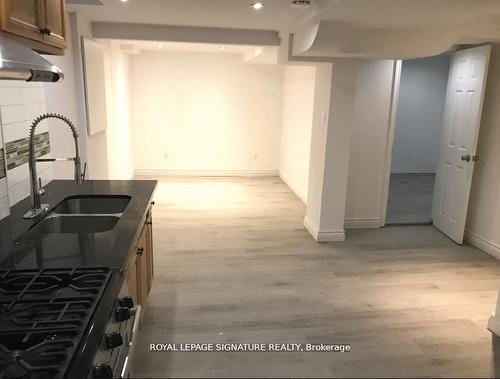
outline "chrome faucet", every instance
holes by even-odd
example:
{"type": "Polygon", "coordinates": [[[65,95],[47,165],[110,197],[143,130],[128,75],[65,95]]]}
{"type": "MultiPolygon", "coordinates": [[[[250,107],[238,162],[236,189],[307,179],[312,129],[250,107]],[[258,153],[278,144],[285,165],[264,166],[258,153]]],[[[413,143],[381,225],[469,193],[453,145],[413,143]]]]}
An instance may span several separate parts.
{"type": "Polygon", "coordinates": [[[85,163],[83,174],[81,168],[81,163],[79,153],[78,136],[77,131],[74,125],[69,119],[62,115],[53,113],[47,113],[41,115],[35,119],[31,125],[29,135],[29,167],[31,191],[31,209],[22,218],[29,219],[36,218],[44,213],[48,210],[49,206],[48,204],[41,204],[41,197],[45,192],[42,186],[40,177],[37,181],[36,162],[49,162],[72,161],[74,162],[74,176],[76,184],[80,184],[85,177],[86,167],[85,163]],[[36,158],[34,142],[36,128],[40,122],[49,118],[55,118],[61,120],[66,123],[71,130],[73,136],[75,148],[75,158],[36,158]]]}

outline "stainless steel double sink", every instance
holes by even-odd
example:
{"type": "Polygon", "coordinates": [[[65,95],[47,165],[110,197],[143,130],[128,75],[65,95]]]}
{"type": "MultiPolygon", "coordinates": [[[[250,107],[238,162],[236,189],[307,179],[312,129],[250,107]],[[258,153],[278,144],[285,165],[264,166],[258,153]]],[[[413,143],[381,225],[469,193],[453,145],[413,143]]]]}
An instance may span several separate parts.
{"type": "Polygon", "coordinates": [[[80,195],[68,197],[60,203],[43,219],[31,227],[30,232],[41,234],[58,233],[79,233],[86,234],[101,233],[113,229],[122,215],[131,200],[131,196],[119,195],[80,195]]]}

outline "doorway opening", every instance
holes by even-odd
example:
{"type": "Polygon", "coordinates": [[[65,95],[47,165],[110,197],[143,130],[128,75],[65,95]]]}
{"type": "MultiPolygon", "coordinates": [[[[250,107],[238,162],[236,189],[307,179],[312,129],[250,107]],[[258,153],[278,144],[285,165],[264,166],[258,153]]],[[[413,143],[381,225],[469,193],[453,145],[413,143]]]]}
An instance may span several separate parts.
{"type": "Polygon", "coordinates": [[[387,210],[384,210],[385,224],[432,222],[435,227],[459,244],[463,243],[467,213],[474,169],[475,165],[479,158],[477,147],[491,49],[491,45],[478,45],[480,46],[459,48],[451,56],[451,60],[446,58],[437,75],[433,75],[431,70],[419,70],[415,72],[408,69],[412,64],[441,59],[439,56],[418,61],[399,62],[400,68],[406,66],[407,70],[396,70],[395,88],[388,147],[388,163],[392,160],[391,170],[387,171],[386,182],[387,210]],[[413,176],[413,185],[409,175],[398,182],[396,175],[394,180],[390,180],[390,171],[394,174],[431,174],[435,173],[435,179],[413,176]],[[426,85],[441,83],[439,92],[421,88],[426,85]],[[408,84],[408,72],[413,73],[413,80],[408,84]],[[416,220],[413,211],[417,210],[421,220],[416,220]],[[427,128],[435,133],[426,133],[427,128]],[[447,85],[443,86],[447,76],[447,85]],[[429,208],[432,214],[429,220],[429,208]]]}
{"type": "Polygon", "coordinates": [[[435,180],[439,154],[447,87],[450,68],[450,55],[444,54],[436,56],[402,61],[395,125],[386,219],[386,225],[403,224],[432,224],[432,205],[435,180]]]}

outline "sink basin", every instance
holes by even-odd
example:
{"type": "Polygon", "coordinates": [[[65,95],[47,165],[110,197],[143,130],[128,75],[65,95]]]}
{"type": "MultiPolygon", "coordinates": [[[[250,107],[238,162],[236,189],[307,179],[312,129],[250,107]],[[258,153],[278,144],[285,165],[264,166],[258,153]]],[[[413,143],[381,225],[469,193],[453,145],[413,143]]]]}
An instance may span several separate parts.
{"type": "Polygon", "coordinates": [[[83,196],[72,196],[65,199],[54,208],[53,212],[59,214],[93,214],[97,215],[101,214],[114,214],[123,213],[131,200],[131,196],[117,195],[102,196],[100,195],[87,195],[83,196]]]}
{"type": "Polygon", "coordinates": [[[32,232],[41,234],[56,233],[77,233],[86,234],[101,233],[113,229],[117,223],[120,217],[116,216],[85,216],[59,215],[57,216],[49,216],[38,223],[32,228],[32,232]]]}

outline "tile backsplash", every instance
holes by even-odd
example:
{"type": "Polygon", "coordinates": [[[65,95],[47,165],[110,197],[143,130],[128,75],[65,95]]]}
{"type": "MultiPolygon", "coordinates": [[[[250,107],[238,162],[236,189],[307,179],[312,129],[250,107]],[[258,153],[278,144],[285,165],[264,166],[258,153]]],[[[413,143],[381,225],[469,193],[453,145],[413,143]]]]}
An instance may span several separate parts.
{"type": "Polygon", "coordinates": [[[9,207],[8,194],[6,174],[5,159],[5,155],[3,147],[3,143],[2,134],[0,128],[0,220],[9,215],[9,207]]]}
{"type": "MultiPolygon", "coordinates": [[[[0,220],[9,214],[9,208],[29,195],[29,173],[27,161],[28,155],[28,134],[30,125],[35,118],[46,111],[45,89],[43,83],[28,83],[20,81],[10,81],[0,80],[0,147],[1,151],[0,166],[0,220]]],[[[44,156],[50,156],[50,140],[47,120],[43,120],[37,127],[35,139],[36,143],[35,148],[37,157],[44,156]]],[[[48,162],[37,163],[37,171],[43,182],[45,184],[53,179],[52,163],[48,162]]]]}
{"type": "Polygon", "coordinates": [[[4,149],[0,147],[0,179],[2,179],[6,177],[6,171],[5,156],[4,149]]]}
{"type": "MultiPolygon", "coordinates": [[[[6,158],[7,164],[7,169],[10,170],[28,162],[29,156],[29,137],[24,138],[5,143],[6,158]]],[[[44,132],[44,133],[36,134],[34,138],[35,148],[35,154],[36,158],[46,155],[50,152],[49,132],[44,132]]]]}

